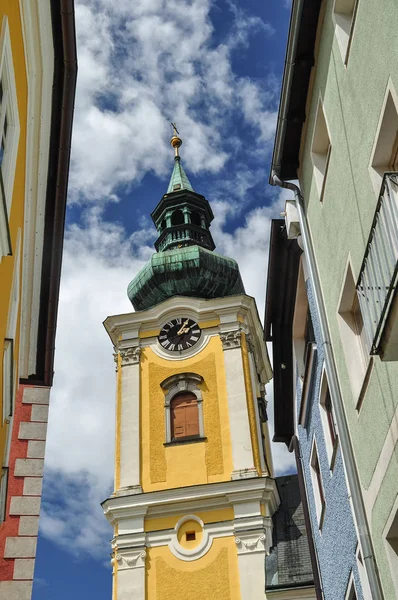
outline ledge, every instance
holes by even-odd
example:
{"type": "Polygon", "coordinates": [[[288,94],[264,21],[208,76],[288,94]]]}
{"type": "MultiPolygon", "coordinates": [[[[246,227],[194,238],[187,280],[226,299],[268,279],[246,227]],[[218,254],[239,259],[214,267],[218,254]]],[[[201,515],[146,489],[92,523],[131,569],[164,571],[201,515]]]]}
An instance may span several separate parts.
{"type": "Polygon", "coordinates": [[[207,437],[204,437],[197,436],[193,437],[188,437],[170,441],[163,444],[165,447],[179,445],[201,442],[207,441],[207,437]]]}

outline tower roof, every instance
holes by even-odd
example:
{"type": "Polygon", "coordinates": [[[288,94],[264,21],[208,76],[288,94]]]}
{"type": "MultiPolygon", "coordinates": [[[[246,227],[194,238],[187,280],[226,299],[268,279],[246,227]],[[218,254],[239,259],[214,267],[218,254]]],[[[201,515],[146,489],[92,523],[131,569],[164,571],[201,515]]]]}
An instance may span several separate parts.
{"type": "Polygon", "coordinates": [[[172,173],[167,191],[167,194],[171,193],[174,191],[187,190],[194,191],[185,172],[181,163],[180,156],[176,156],[174,160],[175,160],[174,168],[172,173]]]}
{"type": "Polygon", "coordinates": [[[136,310],[144,310],[168,298],[178,295],[205,298],[213,298],[245,293],[238,266],[234,260],[214,253],[215,245],[210,232],[210,224],[214,217],[207,199],[194,191],[181,164],[179,151],[182,141],[175,125],[173,124],[174,133],[170,142],[175,151],[174,166],[168,189],[151,215],[159,235],[155,243],[155,247],[157,251],[131,282],[128,288],[128,296],[136,310]]]}

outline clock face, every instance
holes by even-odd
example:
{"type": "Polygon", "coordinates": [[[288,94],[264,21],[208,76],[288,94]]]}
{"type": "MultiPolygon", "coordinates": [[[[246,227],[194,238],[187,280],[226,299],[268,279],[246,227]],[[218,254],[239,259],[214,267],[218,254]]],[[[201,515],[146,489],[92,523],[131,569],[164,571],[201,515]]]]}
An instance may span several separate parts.
{"type": "Polygon", "coordinates": [[[199,340],[201,333],[200,327],[193,319],[181,317],[173,319],[166,323],[159,334],[158,340],[162,347],[170,351],[180,351],[188,349],[195,345],[199,340]]]}

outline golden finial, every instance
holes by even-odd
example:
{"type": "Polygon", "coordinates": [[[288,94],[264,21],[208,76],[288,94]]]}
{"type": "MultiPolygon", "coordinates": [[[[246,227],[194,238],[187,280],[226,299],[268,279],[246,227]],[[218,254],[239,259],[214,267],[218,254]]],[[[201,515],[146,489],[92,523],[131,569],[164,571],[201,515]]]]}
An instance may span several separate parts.
{"type": "Polygon", "coordinates": [[[179,133],[178,131],[175,123],[171,123],[171,124],[173,128],[173,135],[170,141],[171,146],[174,148],[175,152],[175,158],[179,158],[179,149],[182,143],[182,139],[179,137],[179,133]]]}

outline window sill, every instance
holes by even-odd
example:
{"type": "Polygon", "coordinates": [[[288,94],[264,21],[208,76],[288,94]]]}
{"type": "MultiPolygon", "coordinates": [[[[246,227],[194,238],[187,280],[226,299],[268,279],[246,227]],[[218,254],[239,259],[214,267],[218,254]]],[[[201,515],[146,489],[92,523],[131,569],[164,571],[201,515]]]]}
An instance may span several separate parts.
{"type": "Polygon", "coordinates": [[[163,445],[166,447],[171,446],[186,444],[201,442],[207,441],[207,437],[193,436],[173,440],[169,442],[165,442],[163,445]]]}

